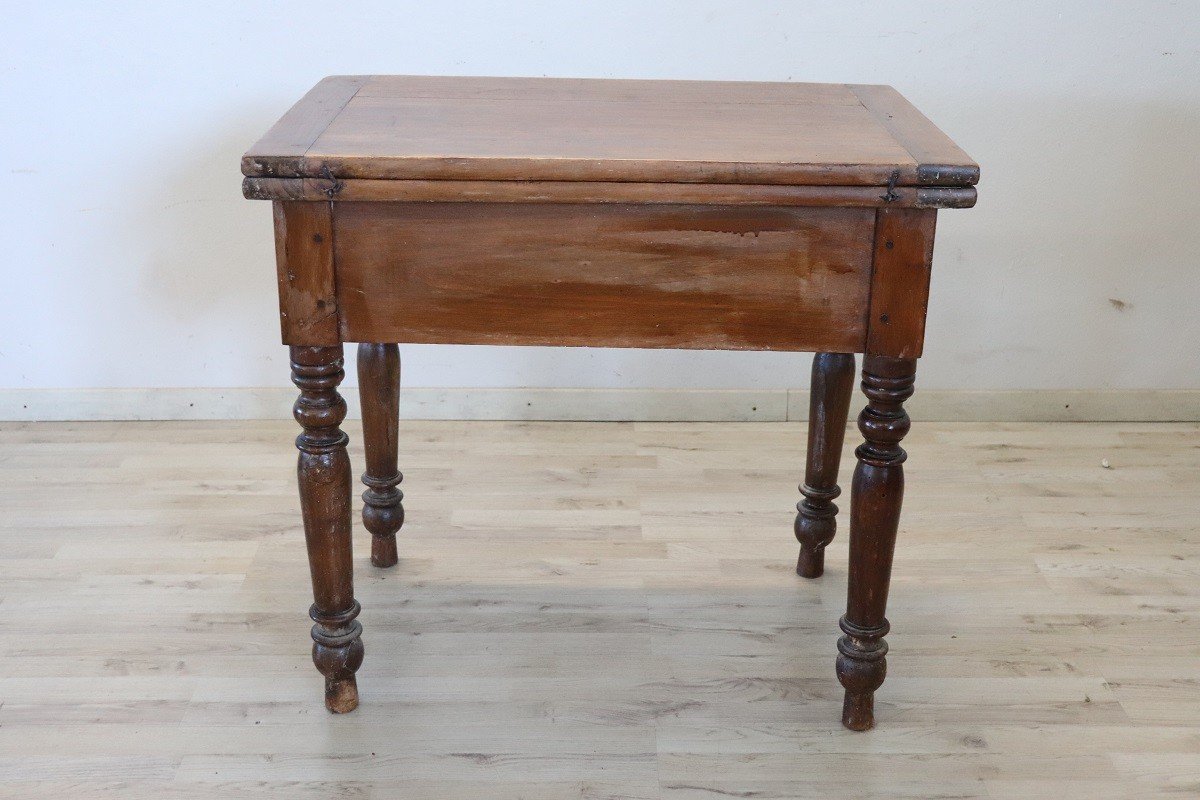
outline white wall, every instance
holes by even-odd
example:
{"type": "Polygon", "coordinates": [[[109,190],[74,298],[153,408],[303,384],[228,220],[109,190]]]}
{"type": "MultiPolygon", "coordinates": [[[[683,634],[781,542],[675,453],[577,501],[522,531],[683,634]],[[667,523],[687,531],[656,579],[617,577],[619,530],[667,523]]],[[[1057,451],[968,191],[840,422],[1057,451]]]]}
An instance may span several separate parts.
{"type": "MultiPolygon", "coordinates": [[[[8,5],[0,67],[1,278],[0,387],[286,386],[286,357],[278,338],[269,204],[241,199],[238,156],[312,83],[330,73],[403,73],[891,82],[981,162],[980,202],[974,210],[941,212],[923,388],[1200,388],[1200,222],[1200,4],[1189,2],[619,2],[238,2],[199,3],[50,3],[8,5]]],[[[404,351],[408,386],[786,387],[806,385],[808,357],[795,355],[409,346],[404,351]]]]}

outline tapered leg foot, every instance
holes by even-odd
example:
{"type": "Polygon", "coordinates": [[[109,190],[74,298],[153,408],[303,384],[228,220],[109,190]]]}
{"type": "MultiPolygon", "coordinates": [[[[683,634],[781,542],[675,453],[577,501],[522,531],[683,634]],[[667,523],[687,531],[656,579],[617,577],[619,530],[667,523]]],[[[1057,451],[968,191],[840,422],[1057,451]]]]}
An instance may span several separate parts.
{"type": "Polygon", "coordinates": [[[398,552],[395,534],[373,536],[371,555],[371,562],[375,567],[386,568],[394,566],[398,563],[398,552]]]}
{"type": "Polygon", "coordinates": [[[874,693],[854,694],[846,692],[844,699],[842,717],[842,724],[850,730],[859,732],[869,730],[874,727],[874,693]]]}
{"type": "Polygon", "coordinates": [[[332,713],[347,713],[356,709],[359,702],[356,678],[352,674],[348,678],[333,680],[326,679],[325,700],[327,709],[332,713]]]}
{"type": "Polygon", "coordinates": [[[875,629],[861,629],[849,623],[844,616],[839,623],[844,634],[838,642],[839,655],[836,662],[836,673],[845,691],[842,720],[843,725],[851,730],[864,731],[874,727],[874,693],[882,684],[886,676],[886,659],[887,645],[883,638],[887,631],[887,622],[875,629]]]}
{"type": "Polygon", "coordinates": [[[400,366],[399,350],[396,344],[362,343],[358,349],[358,371],[367,467],[362,479],[367,488],[363,495],[363,523],[372,535],[371,564],[384,569],[398,563],[396,536],[404,521],[403,494],[397,486],[404,479],[398,468],[398,433],[400,366]]]}
{"type": "Polygon", "coordinates": [[[346,713],[355,709],[358,704],[358,693],[355,675],[363,660],[364,650],[361,640],[361,624],[355,619],[362,609],[356,601],[352,601],[352,606],[344,612],[337,614],[327,614],[319,610],[316,605],[310,608],[310,616],[314,621],[312,632],[313,643],[312,654],[314,663],[325,678],[325,699],[327,709],[333,713],[346,713]]]}
{"type": "Polygon", "coordinates": [[[835,536],[837,507],[832,501],[840,494],[837,477],[853,385],[855,362],[853,354],[833,353],[819,353],[813,356],[805,481],[799,488],[803,498],[797,505],[797,514],[794,525],[795,536],[801,545],[796,572],[803,577],[816,578],[824,573],[824,550],[835,536]]]}
{"type": "Polygon", "coordinates": [[[874,692],[883,684],[886,674],[887,635],[890,626],[885,616],[893,555],[904,489],[903,463],[907,455],[900,445],[911,424],[901,404],[913,394],[915,360],[867,357],[863,365],[862,388],[869,402],[857,421],[865,442],[856,449],[857,463],[851,487],[850,554],[847,611],[839,623],[843,634],[838,643],[837,674],[845,692],[842,723],[851,730],[862,731],[874,726],[874,692]]]}
{"type": "Polygon", "coordinates": [[[796,573],[802,577],[809,578],[817,578],[824,574],[824,548],[807,548],[802,545],[797,562],[796,573]]]}
{"type": "Polygon", "coordinates": [[[341,347],[295,347],[291,348],[292,379],[301,392],[292,411],[304,430],[296,440],[298,451],[298,481],[314,598],[310,613],[312,620],[313,662],[326,680],[326,704],[331,712],[343,713],[357,706],[357,690],[354,674],[363,661],[362,626],[356,619],[361,609],[353,594],[350,487],[351,475],[346,446],[349,437],[338,428],[346,413],[346,403],[336,390],[343,377],[341,347]]]}

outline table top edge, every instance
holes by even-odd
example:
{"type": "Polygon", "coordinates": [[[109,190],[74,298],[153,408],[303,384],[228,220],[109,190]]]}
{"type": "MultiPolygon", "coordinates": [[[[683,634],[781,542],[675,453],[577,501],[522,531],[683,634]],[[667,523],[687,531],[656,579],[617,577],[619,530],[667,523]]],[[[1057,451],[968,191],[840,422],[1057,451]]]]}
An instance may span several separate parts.
{"type": "Polygon", "coordinates": [[[570,181],[589,181],[727,184],[968,187],[977,184],[981,170],[973,160],[895,89],[888,85],[746,81],[636,80],[592,78],[461,78],[471,80],[562,83],[766,87],[842,87],[851,92],[910,159],[871,163],[799,161],[589,158],[520,156],[510,157],[434,155],[345,157],[311,152],[318,139],[362,89],[373,81],[391,79],[456,79],[439,76],[332,75],[321,80],[283,115],[240,159],[244,177],[336,179],[570,181]]]}

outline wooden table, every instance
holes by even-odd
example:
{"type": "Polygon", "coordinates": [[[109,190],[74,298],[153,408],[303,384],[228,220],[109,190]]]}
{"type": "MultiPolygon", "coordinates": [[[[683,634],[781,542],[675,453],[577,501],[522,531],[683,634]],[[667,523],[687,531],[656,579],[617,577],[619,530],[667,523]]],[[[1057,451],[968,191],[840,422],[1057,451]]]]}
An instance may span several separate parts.
{"type": "Polygon", "coordinates": [[[372,562],[381,568],[397,564],[396,534],[404,520],[397,453],[399,342],[814,351],[807,463],[794,530],[801,547],[796,572],[811,579],[822,575],[824,549],[834,537],[838,470],[857,354],[863,352],[861,434],[851,492],[848,596],[836,666],[845,694],[843,724],[858,731],[874,726],[873,697],[885,677],[886,600],[903,491],[903,438],[911,424],[902,404],[913,392],[916,361],[922,350],[936,209],[972,207],[979,167],[891,87],[864,85],[367,76],[334,76],[321,81],[242,157],[245,196],[273,201],[282,340],[289,346],[297,399],[300,498],[313,584],[313,660],[325,679],[328,710],[348,712],[359,703],[355,674],[364,656],[352,579],[350,473],[344,419],[342,342],[356,342],[366,448],[363,524],[373,535],[372,562]]]}

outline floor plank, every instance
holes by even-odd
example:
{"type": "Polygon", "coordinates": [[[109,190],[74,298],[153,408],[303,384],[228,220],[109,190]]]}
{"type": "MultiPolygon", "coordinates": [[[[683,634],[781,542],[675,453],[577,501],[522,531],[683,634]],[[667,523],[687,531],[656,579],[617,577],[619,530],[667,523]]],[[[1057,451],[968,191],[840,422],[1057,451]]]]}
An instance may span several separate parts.
{"type": "MultiPolygon", "coordinates": [[[[407,518],[394,571],[370,567],[368,536],[356,528],[356,576],[366,647],[360,710],[341,718],[325,714],[307,637],[308,576],[292,471],[294,426],[286,422],[0,423],[0,798],[484,798],[499,800],[908,797],[1092,799],[1195,796],[1200,785],[1200,424],[917,424],[909,440],[908,489],[892,585],[889,679],[877,697],[878,729],[854,735],[839,726],[840,689],[831,669],[846,577],[845,517],[819,581],[797,579],[791,525],[805,432],[799,424],[403,422],[400,436],[407,518]]],[[[357,423],[349,423],[356,471],[362,463],[357,423]]]]}

